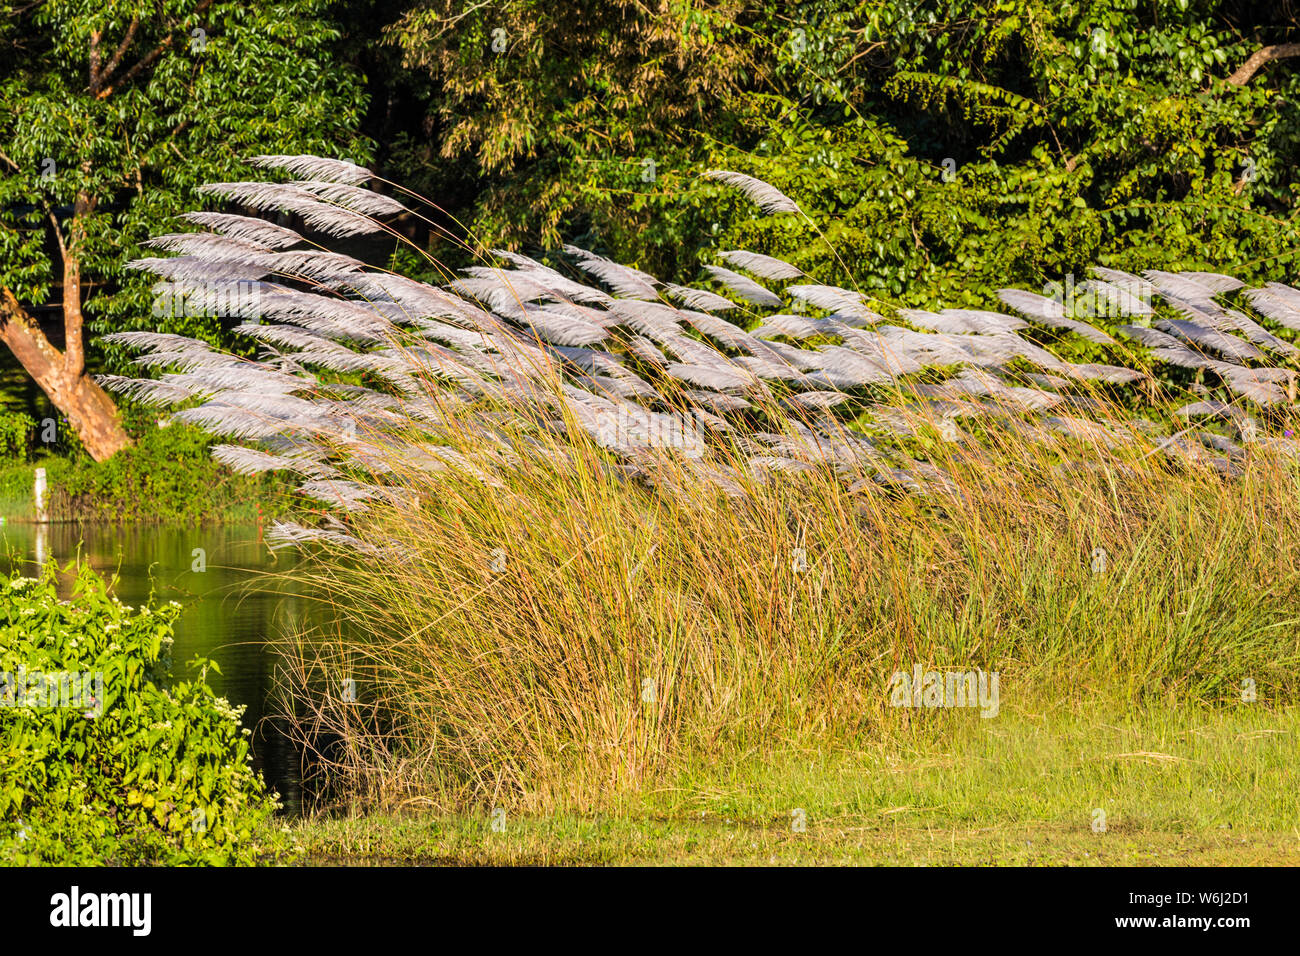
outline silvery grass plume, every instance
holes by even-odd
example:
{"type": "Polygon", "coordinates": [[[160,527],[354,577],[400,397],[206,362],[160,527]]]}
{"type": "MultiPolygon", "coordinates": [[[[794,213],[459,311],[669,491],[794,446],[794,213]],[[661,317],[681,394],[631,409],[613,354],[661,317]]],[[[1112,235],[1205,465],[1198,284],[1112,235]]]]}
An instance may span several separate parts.
{"type": "MultiPolygon", "coordinates": [[[[180,407],[174,416],[232,441],[214,448],[216,458],[239,472],[286,471],[303,477],[301,493],[345,515],[403,494],[385,479],[398,465],[432,473],[456,470],[492,485],[494,472],[529,455],[565,456],[563,442],[592,441],[607,454],[613,473],[679,493],[692,493],[656,466],[668,462],[732,496],[755,484],[819,469],[840,476],[856,491],[953,494],[943,454],[926,461],[907,440],[938,434],[951,457],[982,454],[974,429],[1045,443],[1060,452],[1062,468],[1092,467],[1091,458],[1120,447],[1233,474],[1252,441],[1295,458],[1300,447],[1276,427],[1280,408],[1295,403],[1294,338],[1300,331],[1300,291],[1274,282],[1253,290],[1227,275],[1151,271],[1139,276],[1100,267],[1076,291],[1111,322],[1112,334],[1062,299],[1013,288],[999,293],[1009,312],[957,308],[885,310],[857,290],[813,283],[797,268],[771,256],[731,249],[704,270],[715,289],[678,286],[578,247],[564,247],[566,273],[521,254],[502,251],[441,289],[320,248],[299,232],[245,214],[194,211],[181,219],[204,230],[157,237],[150,245],[175,255],[137,260],[130,267],[154,273],[171,295],[201,294],[213,284],[237,284],[242,293],[223,312],[260,351],[255,360],[224,353],[195,338],[129,331],[108,338],[141,351],[140,366],[167,370],[158,378],[103,377],[103,384],[139,402],[180,407]],[[1218,388],[1177,409],[1174,428],[1106,414],[1119,394],[1132,407],[1160,391],[1151,371],[1163,365],[1189,369],[1218,388]],[[491,452],[474,461],[455,448],[468,430],[491,452]],[[1065,357],[1082,339],[1109,361],[1074,363],[1065,357]]],[[[373,174],[350,163],[310,156],[258,156],[254,165],[306,178],[283,183],[219,183],[203,188],[251,210],[289,212],[309,230],[332,238],[385,232],[384,218],[414,210],[362,186],[373,174]]],[[[708,176],[736,187],[768,214],[799,213],[796,203],[751,176],[714,170],[708,176]]],[[[373,552],[336,519],[324,528],[281,522],[274,535],[283,544],[326,540],[373,552]]]]}

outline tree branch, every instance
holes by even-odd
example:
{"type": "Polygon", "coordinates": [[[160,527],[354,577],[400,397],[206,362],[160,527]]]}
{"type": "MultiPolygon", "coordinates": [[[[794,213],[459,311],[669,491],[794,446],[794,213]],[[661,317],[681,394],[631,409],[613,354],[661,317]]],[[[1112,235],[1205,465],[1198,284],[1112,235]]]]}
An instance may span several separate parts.
{"type": "MultiPolygon", "coordinates": [[[[135,15],[129,25],[124,38],[108,62],[101,69],[97,69],[98,55],[96,48],[92,45],[92,61],[90,93],[97,94],[111,75],[116,71],[126,51],[129,47],[139,26],[139,18],[135,15]]],[[[98,42],[98,34],[94,41],[98,42]]]]}
{"type": "Polygon", "coordinates": [[[66,375],[66,359],[51,344],[36,322],[8,287],[0,286],[0,338],[59,410],[63,412],[95,461],[103,461],[132,443],[121,425],[120,417],[112,400],[91,377],[82,375],[72,379],[66,375]]]}
{"type": "MultiPolygon", "coordinates": [[[[96,99],[105,99],[118,88],[128,83],[146,69],[172,46],[177,34],[173,33],[166,37],[153,49],[127,71],[119,82],[113,86],[105,87],[96,94],[96,99]]],[[[213,0],[201,0],[194,10],[194,16],[203,13],[211,4],[213,0]]]]}
{"type": "Polygon", "coordinates": [[[100,58],[99,45],[103,34],[99,31],[93,31],[91,34],[89,54],[88,85],[92,91],[97,87],[100,68],[100,58]]]}
{"type": "Polygon", "coordinates": [[[164,39],[157,47],[129,69],[118,84],[101,89],[96,95],[96,99],[105,99],[115,91],[117,87],[127,84],[162,55],[171,44],[175,36],[174,34],[164,39]]]}
{"type": "Polygon", "coordinates": [[[1300,56],[1300,43],[1284,43],[1264,47],[1252,54],[1240,68],[1227,78],[1227,83],[1238,86],[1243,86],[1266,64],[1275,60],[1300,56]]]}

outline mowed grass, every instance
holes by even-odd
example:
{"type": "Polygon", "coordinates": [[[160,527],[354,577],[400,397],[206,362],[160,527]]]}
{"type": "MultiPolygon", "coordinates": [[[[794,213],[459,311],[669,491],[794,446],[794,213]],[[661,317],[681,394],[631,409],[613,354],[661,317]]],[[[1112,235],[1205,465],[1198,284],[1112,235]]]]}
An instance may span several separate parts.
{"type": "Polygon", "coordinates": [[[772,865],[1300,865],[1300,761],[1295,760],[1300,710],[1253,702],[1219,707],[1153,706],[1134,711],[1097,705],[1018,706],[1004,697],[1003,712],[994,719],[981,719],[974,711],[937,713],[910,743],[898,737],[873,749],[850,751],[784,751],[697,768],[662,787],[632,797],[600,814],[505,814],[502,829],[493,830],[491,811],[468,814],[423,813],[418,798],[400,813],[300,820],[293,828],[307,864],[772,865]]]}

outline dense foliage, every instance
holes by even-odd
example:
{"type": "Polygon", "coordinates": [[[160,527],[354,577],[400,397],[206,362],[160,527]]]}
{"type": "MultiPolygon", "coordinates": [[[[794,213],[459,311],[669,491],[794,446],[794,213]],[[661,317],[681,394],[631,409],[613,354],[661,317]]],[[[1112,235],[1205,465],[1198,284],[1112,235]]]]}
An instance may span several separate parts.
{"type": "Polygon", "coordinates": [[[450,13],[457,4],[436,0],[400,21],[390,33],[411,67],[444,81],[430,108],[448,124],[437,146],[441,159],[475,163],[486,187],[472,210],[473,229],[481,242],[544,246],[579,236],[618,259],[682,281],[697,274],[699,256],[720,248],[751,248],[788,258],[822,281],[852,283],[883,300],[911,304],[992,304],[991,291],[1009,285],[1040,285],[1099,262],[1121,268],[1217,268],[1249,278],[1278,278],[1290,271],[1298,244],[1293,212],[1298,181],[1291,159],[1300,143],[1294,66],[1281,59],[1242,83],[1227,80],[1260,46],[1295,38],[1290,6],[1190,0],[972,1],[818,0],[794,5],[666,0],[653,4],[604,4],[556,14],[534,0],[517,0],[450,13]],[[822,236],[811,224],[761,218],[698,184],[697,173],[710,166],[740,169],[771,182],[799,201],[814,223],[834,222],[822,236]]]}
{"type": "MultiPolygon", "coordinates": [[[[208,0],[98,5],[64,0],[33,5],[0,2],[0,95],[14,107],[0,121],[0,283],[46,317],[61,303],[59,236],[80,253],[90,329],[150,328],[222,340],[221,320],[210,314],[158,315],[149,279],[122,269],[146,236],[175,230],[169,216],[197,205],[193,190],[201,182],[240,177],[240,158],[259,152],[313,152],[371,162],[386,179],[415,186],[439,206],[433,227],[406,216],[391,226],[429,246],[448,265],[467,265],[471,249],[507,247],[539,254],[571,241],[674,281],[696,283],[718,249],[748,248],[786,258],[820,281],[862,289],[878,305],[997,307],[995,289],[1040,288],[1089,266],[1222,270],[1252,282],[1291,278],[1296,248],[1297,58],[1280,58],[1243,72],[1257,50],[1298,39],[1293,6],[1234,0],[993,0],[810,0],[792,5],[753,0],[582,0],[559,8],[532,0],[467,5],[450,0],[293,0],[267,5],[208,0]],[[799,201],[809,218],[767,217],[698,173],[715,166],[761,176],[799,201]]],[[[91,365],[95,372],[123,357],[110,349],[91,365]]]]}
{"type": "Polygon", "coordinates": [[[62,257],[54,234],[80,261],[90,327],[95,331],[164,326],[179,333],[212,335],[221,331],[215,318],[204,315],[156,315],[149,282],[124,270],[125,262],[142,253],[137,244],[152,235],[177,230],[172,217],[196,205],[196,185],[229,177],[251,153],[312,150],[366,159],[369,150],[358,130],[366,96],[360,82],[339,58],[330,0],[289,0],[268,4],[205,0],[93,3],[82,0],[52,0],[40,4],[0,2],[0,137],[0,285],[34,308],[61,301],[62,257]]]}
{"type": "Polygon", "coordinates": [[[36,424],[30,415],[20,412],[0,412],[0,459],[25,461],[29,455],[36,424]]]}
{"type": "Polygon", "coordinates": [[[8,676],[6,707],[0,707],[0,862],[11,864],[250,864],[274,852],[258,844],[256,835],[274,810],[274,800],[250,765],[247,731],[239,728],[239,712],[206,685],[207,661],[194,679],[169,681],[171,634],[179,605],[130,608],[109,595],[104,582],[87,565],[77,569],[70,601],[58,600],[56,566],[49,565],[40,581],[15,576],[0,589],[0,671],[8,676]],[[30,678],[63,674],[102,674],[94,699],[67,695],[82,706],[49,706],[30,678]]]}

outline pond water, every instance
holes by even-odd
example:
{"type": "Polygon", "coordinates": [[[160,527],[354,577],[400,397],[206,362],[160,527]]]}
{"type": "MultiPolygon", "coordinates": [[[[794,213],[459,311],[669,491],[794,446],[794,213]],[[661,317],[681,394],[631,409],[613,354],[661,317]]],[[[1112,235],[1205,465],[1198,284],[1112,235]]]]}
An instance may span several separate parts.
{"type": "Polygon", "coordinates": [[[6,570],[36,575],[40,563],[54,559],[64,565],[80,553],[99,573],[117,578],[114,592],[125,604],[140,605],[153,594],[157,601],[178,600],[184,607],[175,630],[173,673],[182,678],[191,674],[185,663],[196,655],[214,660],[223,673],[207,675],[212,687],[236,705],[245,705],[243,724],[251,729],[255,765],[280,794],[287,813],[301,810],[301,756],[271,712],[275,660],[263,642],[295,623],[310,620],[311,602],[286,591],[268,576],[291,566],[294,557],[288,552],[272,553],[262,541],[257,526],[223,526],[199,529],[60,523],[49,524],[5,523],[0,528],[6,570]],[[201,556],[206,568],[196,571],[201,556]]]}

